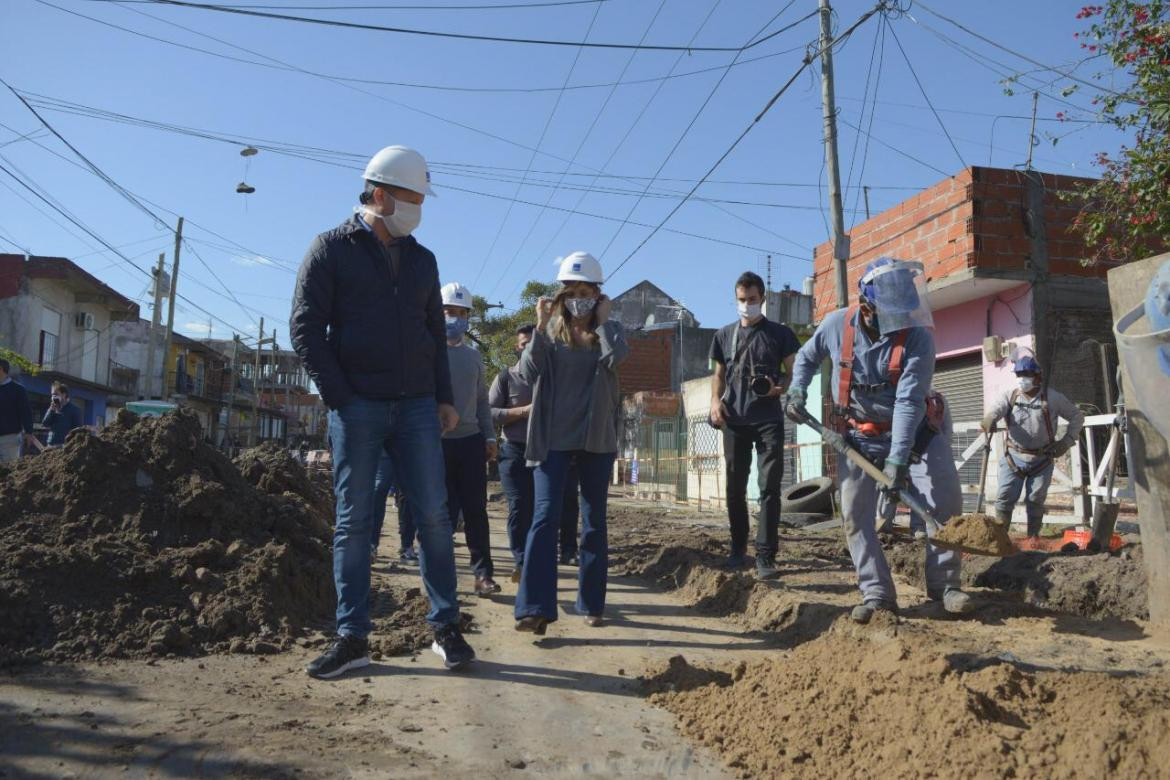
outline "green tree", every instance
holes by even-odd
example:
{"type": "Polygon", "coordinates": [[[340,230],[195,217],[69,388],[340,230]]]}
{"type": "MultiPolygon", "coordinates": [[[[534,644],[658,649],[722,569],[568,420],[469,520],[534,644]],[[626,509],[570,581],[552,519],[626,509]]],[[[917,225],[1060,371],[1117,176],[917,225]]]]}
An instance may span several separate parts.
{"type": "Polygon", "coordinates": [[[515,331],[524,324],[535,324],[535,306],[540,297],[553,296],[559,287],[558,283],[549,283],[532,280],[526,284],[520,296],[520,307],[513,311],[501,311],[489,308],[488,301],[478,296],[474,296],[471,317],[471,335],[484,357],[487,380],[489,384],[499,372],[515,362],[515,331]]]}
{"type": "Polygon", "coordinates": [[[38,365],[21,354],[4,347],[0,347],[0,358],[8,361],[11,367],[19,369],[21,373],[29,375],[34,375],[38,373],[39,369],[38,365]]]}
{"type": "Polygon", "coordinates": [[[1087,31],[1077,34],[1081,47],[1091,55],[1103,53],[1126,78],[1128,85],[1115,90],[1102,90],[1092,103],[1098,107],[1099,118],[1134,136],[1133,145],[1122,145],[1115,154],[1099,153],[1095,162],[1101,171],[1101,178],[1069,195],[1083,205],[1074,226],[1082,235],[1091,251],[1088,264],[1102,260],[1125,261],[1139,259],[1170,244],[1170,50],[1170,0],[1110,0],[1106,5],[1084,6],[1076,18],[1091,21],[1087,31]]]}

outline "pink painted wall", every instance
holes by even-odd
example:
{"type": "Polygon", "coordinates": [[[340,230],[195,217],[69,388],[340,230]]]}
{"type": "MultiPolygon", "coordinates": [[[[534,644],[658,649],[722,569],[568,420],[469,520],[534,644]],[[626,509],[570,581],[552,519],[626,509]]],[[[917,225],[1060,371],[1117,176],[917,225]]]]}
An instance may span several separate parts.
{"type": "MultiPolygon", "coordinates": [[[[939,360],[982,350],[983,339],[987,334],[988,307],[991,306],[991,334],[1001,336],[1007,344],[1014,345],[1013,355],[1030,354],[1034,348],[1033,326],[1031,320],[1032,304],[1030,287],[1024,284],[992,296],[987,296],[934,312],[936,351],[939,360]]],[[[983,362],[983,377],[985,409],[1000,395],[1016,386],[1016,380],[1012,370],[1012,358],[995,363],[983,362]]]]}

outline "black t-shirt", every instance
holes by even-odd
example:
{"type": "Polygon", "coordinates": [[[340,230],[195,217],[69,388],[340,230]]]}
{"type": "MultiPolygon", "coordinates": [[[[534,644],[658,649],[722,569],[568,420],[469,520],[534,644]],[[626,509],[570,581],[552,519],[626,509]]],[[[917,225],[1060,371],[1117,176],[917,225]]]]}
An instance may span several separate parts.
{"type": "Polygon", "coordinates": [[[780,384],[783,360],[799,351],[800,345],[794,332],[786,326],[762,318],[759,322],[745,328],[737,321],[720,329],[714,336],[710,352],[710,359],[726,367],[726,389],[723,396],[729,423],[750,424],[765,422],[774,422],[783,418],[782,399],[756,396],[750,389],[751,376],[756,375],[768,376],[775,384],[780,384]]]}

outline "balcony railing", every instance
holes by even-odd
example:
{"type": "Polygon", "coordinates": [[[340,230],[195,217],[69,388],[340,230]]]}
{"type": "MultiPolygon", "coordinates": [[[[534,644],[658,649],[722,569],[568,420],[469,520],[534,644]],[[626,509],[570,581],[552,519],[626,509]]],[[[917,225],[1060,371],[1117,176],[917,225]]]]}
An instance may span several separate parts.
{"type": "Polygon", "coordinates": [[[130,396],[136,395],[140,373],[138,369],[128,367],[111,360],[109,366],[109,371],[107,384],[120,392],[130,396]]]}

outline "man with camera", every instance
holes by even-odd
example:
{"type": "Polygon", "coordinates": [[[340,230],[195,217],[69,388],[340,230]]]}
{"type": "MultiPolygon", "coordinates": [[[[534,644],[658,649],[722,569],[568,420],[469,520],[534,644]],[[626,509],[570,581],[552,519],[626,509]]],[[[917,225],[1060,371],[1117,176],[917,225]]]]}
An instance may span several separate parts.
{"type": "Polygon", "coordinates": [[[757,577],[774,580],[779,574],[774,561],[778,545],[781,482],[783,470],[784,419],[782,401],[800,344],[792,330],[763,316],[764,284],[760,276],[748,270],[734,284],[739,319],[717,331],[709,355],[715,366],[709,422],[723,432],[726,467],[726,495],[731,535],[731,552],[727,562],[728,568],[740,568],[745,564],[749,524],[746,491],[751,468],[753,446],[758,454],[759,509],[755,547],[757,577]]]}
{"type": "Polygon", "coordinates": [[[63,446],[69,433],[75,429],[83,427],[83,421],[80,409],[70,401],[69,390],[67,386],[59,382],[54,382],[51,388],[51,402],[42,422],[49,430],[47,441],[48,447],[59,447],[63,446]]]}

